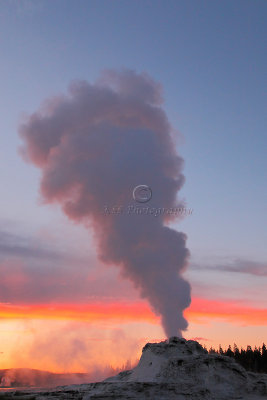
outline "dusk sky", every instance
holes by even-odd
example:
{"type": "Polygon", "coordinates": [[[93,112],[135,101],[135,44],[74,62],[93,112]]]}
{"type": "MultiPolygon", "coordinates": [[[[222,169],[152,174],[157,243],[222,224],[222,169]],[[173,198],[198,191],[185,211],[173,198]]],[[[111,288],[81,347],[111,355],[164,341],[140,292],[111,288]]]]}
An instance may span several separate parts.
{"type": "MultiPolygon", "coordinates": [[[[127,360],[136,361],[145,342],[165,339],[166,335],[152,304],[150,287],[142,297],[128,268],[123,272],[115,265],[116,255],[99,258],[96,239],[103,236],[98,229],[102,222],[95,219],[89,227],[86,212],[81,217],[64,209],[63,192],[59,193],[47,179],[40,190],[43,177],[56,163],[42,163],[40,154],[50,125],[39,118],[40,139],[38,146],[32,142],[30,115],[46,107],[55,117],[51,124],[68,114],[66,95],[70,94],[70,111],[80,100],[80,94],[86,95],[87,81],[98,94],[100,80],[118,79],[118,105],[126,99],[126,112],[133,112],[132,94],[145,117],[145,107],[152,104],[163,109],[172,128],[173,146],[170,151],[169,169],[185,176],[185,181],[176,200],[183,201],[192,214],[168,222],[171,228],[186,234],[190,257],[183,278],[191,284],[191,305],[184,310],[189,328],[182,333],[186,339],[195,338],[208,347],[231,344],[259,346],[267,337],[267,262],[266,117],[266,30],[267,4],[265,0],[87,0],[0,0],[0,77],[1,85],[0,108],[0,174],[2,186],[0,205],[0,368],[25,367],[59,371],[99,371],[109,365],[120,367],[127,360]],[[184,161],[184,167],[174,165],[176,152],[184,161]],[[30,154],[35,145],[39,156],[30,154]],[[20,133],[26,125],[24,140],[20,133]]],[[[156,170],[166,166],[166,153],[170,145],[164,141],[158,156],[161,162],[149,163],[149,150],[143,165],[156,170]]],[[[61,162],[57,172],[66,168],[64,156],[73,157],[76,150],[64,149],[69,143],[62,133],[61,162]]],[[[153,115],[143,127],[157,131],[157,120],[164,125],[164,116],[153,115]]],[[[165,182],[162,177],[162,186],[152,186],[153,193],[163,187],[168,205],[173,193],[165,193],[165,182]]],[[[101,103],[99,110],[102,120],[106,121],[101,103]]],[[[181,257],[181,271],[187,257],[181,257]]],[[[103,155],[103,166],[110,165],[103,155]]],[[[139,155],[137,151],[135,161],[139,165],[139,155]]],[[[103,140],[103,154],[106,150],[103,140]]]]}

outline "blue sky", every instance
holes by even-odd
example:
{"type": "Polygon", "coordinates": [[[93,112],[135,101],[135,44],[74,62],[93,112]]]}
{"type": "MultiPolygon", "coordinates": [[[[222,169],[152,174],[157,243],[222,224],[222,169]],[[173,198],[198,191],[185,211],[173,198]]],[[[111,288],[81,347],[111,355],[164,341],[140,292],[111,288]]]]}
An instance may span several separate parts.
{"type": "MultiPolygon", "coordinates": [[[[194,213],[176,227],[188,234],[188,245],[192,254],[192,262],[213,265],[240,259],[262,262],[266,261],[266,149],[265,89],[266,53],[264,49],[267,4],[264,0],[206,1],[160,1],[100,0],[96,1],[42,0],[6,1],[0,2],[0,70],[1,90],[0,107],[1,111],[0,130],[0,174],[3,189],[0,201],[2,226],[7,230],[24,230],[30,232],[57,219],[63,219],[59,211],[48,206],[41,206],[38,200],[39,172],[25,163],[18,154],[19,138],[16,130],[24,114],[33,112],[46,97],[66,91],[69,82],[76,78],[94,81],[104,68],[126,68],[147,72],[163,85],[166,111],[172,124],[182,134],[177,140],[178,151],[184,157],[186,182],[180,194],[194,213]]],[[[237,279],[248,280],[247,274],[237,279]]]]}

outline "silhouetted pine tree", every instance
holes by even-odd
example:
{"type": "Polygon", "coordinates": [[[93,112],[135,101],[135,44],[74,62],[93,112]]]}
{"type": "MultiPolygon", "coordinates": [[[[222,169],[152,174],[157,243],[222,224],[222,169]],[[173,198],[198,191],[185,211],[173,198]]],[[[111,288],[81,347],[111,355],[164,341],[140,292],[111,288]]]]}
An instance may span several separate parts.
{"type": "Polygon", "coordinates": [[[231,348],[231,345],[229,345],[227,350],[225,354],[226,355],[230,357],[234,357],[234,354],[231,348]]]}
{"type": "Polygon", "coordinates": [[[246,369],[253,372],[267,373],[267,352],[266,345],[263,343],[262,347],[257,348],[256,345],[253,351],[252,348],[249,344],[245,351],[241,346],[241,350],[239,350],[238,346],[234,343],[233,351],[231,345],[228,346],[227,350],[222,349],[221,345],[219,345],[219,350],[215,350],[212,346],[209,350],[209,354],[219,354],[233,358],[246,369]]]}
{"type": "Polygon", "coordinates": [[[263,343],[261,351],[261,368],[262,372],[263,372],[267,373],[267,351],[265,343],[263,343]]]}

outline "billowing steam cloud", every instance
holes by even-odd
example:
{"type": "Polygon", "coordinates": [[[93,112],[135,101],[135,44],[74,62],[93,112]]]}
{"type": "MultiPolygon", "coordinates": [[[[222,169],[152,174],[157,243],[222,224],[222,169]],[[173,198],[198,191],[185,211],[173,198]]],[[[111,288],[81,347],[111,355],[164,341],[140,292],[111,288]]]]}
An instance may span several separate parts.
{"type": "Polygon", "coordinates": [[[185,180],[181,172],[183,160],[176,154],[171,137],[171,128],[162,107],[161,86],[153,81],[148,75],[126,70],[121,72],[106,71],[96,83],[92,85],[84,81],[72,83],[67,96],[59,96],[47,100],[40,110],[30,116],[26,122],[20,126],[20,133],[24,141],[23,153],[26,158],[42,170],[41,193],[45,201],[59,203],[67,216],[72,219],[93,227],[98,247],[99,257],[107,263],[118,265],[124,277],[130,279],[139,290],[142,297],[147,298],[155,312],[161,316],[162,323],[167,336],[178,335],[187,328],[187,322],[183,316],[183,310],[190,305],[190,285],[180,276],[187,264],[189,252],[185,245],[186,235],[163,225],[173,217],[163,213],[156,217],[151,214],[128,213],[128,207],[145,206],[168,209],[176,205],[176,195],[185,180]],[[148,185],[152,190],[152,199],[146,204],[135,203],[132,196],[133,189],[140,184],[148,185]],[[122,207],[119,213],[112,214],[113,207],[122,207]]]}

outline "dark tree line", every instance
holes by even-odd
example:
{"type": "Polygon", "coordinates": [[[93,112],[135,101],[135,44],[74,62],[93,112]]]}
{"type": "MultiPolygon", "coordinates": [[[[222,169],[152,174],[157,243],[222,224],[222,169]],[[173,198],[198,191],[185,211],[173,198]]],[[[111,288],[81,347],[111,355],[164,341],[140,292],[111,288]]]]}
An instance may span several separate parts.
{"type": "Polygon", "coordinates": [[[254,372],[267,373],[267,352],[266,345],[263,343],[262,347],[256,347],[252,350],[250,345],[247,346],[246,350],[241,347],[241,349],[238,348],[236,344],[234,344],[233,350],[230,344],[227,350],[223,350],[221,346],[219,347],[219,351],[211,347],[209,350],[210,355],[215,353],[234,358],[237,362],[243,366],[246,370],[254,372]]]}

